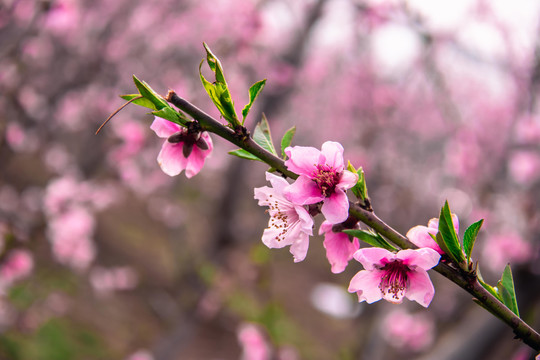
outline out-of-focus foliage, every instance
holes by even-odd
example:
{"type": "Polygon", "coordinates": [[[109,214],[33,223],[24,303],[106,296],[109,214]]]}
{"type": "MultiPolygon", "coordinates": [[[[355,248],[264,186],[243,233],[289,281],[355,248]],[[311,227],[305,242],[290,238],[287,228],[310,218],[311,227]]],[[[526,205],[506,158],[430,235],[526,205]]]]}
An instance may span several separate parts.
{"type": "MultiPolygon", "coordinates": [[[[483,1],[269,0],[164,1],[0,0],[0,235],[2,242],[0,264],[0,357],[12,359],[96,359],[149,359],[239,359],[249,339],[266,342],[274,355],[316,359],[387,359],[399,357],[414,359],[510,359],[514,354],[531,355],[514,341],[510,330],[470,301],[469,295],[446,281],[434,276],[436,294],[414,331],[424,342],[413,341],[402,328],[388,326],[398,318],[405,324],[421,309],[413,304],[400,304],[400,317],[385,318],[392,305],[380,304],[356,307],[329,292],[317,292],[318,300],[350,312],[322,313],[313,306],[310,295],[324,281],[345,287],[358,269],[351,265],[343,274],[332,274],[322,248],[322,237],[312,237],[308,259],[295,265],[286,250],[270,252],[259,243],[267,219],[253,198],[253,187],[264,185],[264,165],[227,155],[234,147],[214,137],[214,153],[194,179],[163,175],[156,161],[161,143],[149,129],[152,119],[139,105],[125,108],[96,137],[93,132],[123,101],[117,95],[137,93],[131,75],[147,81],[163,96],[170,88],[218,119],[220,115],[201,84],[197,66],[205,56],[204,41],[221,60],[235,104],[251,104],[249,87],[261,79],[268,79],[244,124],[252,131],[265,113],[274,135],[297,126],[292,144],[317,147],[328,139],[344,144],[346,160],[363,169],[374,211],[402,233],[437,216],[446,198],[465,228],[481,218],[485,220],[471,255],[489,284],[500,280],[507,262],[511,262],[519,313],[538,329],[540,205],[540,115],[537,107],[540,64],[538,53],[539,5],[534,2],[483,1]],[[238,338],[244,321],[259,323],[262,334],[238,338]]],[[[211,80],[213,73],[203,67],[202,75],[211,80]]]]}

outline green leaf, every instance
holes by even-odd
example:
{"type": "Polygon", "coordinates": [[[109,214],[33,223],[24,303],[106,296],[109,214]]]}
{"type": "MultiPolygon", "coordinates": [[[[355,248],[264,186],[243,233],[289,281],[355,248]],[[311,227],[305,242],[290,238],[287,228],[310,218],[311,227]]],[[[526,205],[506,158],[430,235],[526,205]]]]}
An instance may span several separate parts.
{"type": "Polygon", "coordinates": [[[499,293],[503,303],[513,312],[519,317],[519,312],[516,297],[513,278],[510,266],[508,263],[503,272],[502,277],[499,281],[497,285],[497,289],[499,293]]]}
{"type": "Polygon", "coordinates": [[[467,264],[470,260],[470,259],[473,247],[479,231],[482,225],[484,220],[482,219],[470,225],[466,230],[464,234],[463,242],[463,246],[465,253],[467,257],[467,264]]]}
{"type": "Polygon", "coordinates": [[[262,119],[258,124],[255,129],[253,135],[253,139],[256,143],[269,152],[277,156],[277,153],[273,144],[270,130],[266,116],[263,114],[262,119]]]}
{"type": "Polygon", "coordinates": [[[282,138],[281,143],[281,151],[282,157],[284,160],[286,156],[285,152],[285,149],[290,146],[291,143],[296,131],[296,127],[294,125],[293,127],[286,131],[286,132],[282,138]]]}
{"type": "Polygon", "coordinates": [[[243,149],[236,149],[238,150],[229,151],[228,154],[236,156],[240,158],[246,159],[249,160],[263,161],[254,155],[243,149]]]}
{"type": "Polygon", "coordinates": [[[155,110],[159,110],[165,107],[170,107],[166,100],[157,93],[145,82],[140,80],[133,74],[133,79],[136,86],[142,96],[153,104],[155,110]]]}
{"type": "Polygon", "coordinates": [[[266,81],[266,79],[264,79],[252,85],[249,90],[249,103],[243,108],[242,113],[243,118],[242,122],[242,126],[243,125],[248,114],[251,109],[252,105],[253,104],[257,97],[262,91],[265,85],[266,81]]]}
{"type": "Polygon", "coordinates": [[[352,165],[349,160],[348,164],[347,169],[348,170],[358,175],[358,180],[354,187],[350,189],[356,197],[361,199],[364,200],[368,197],[367,191],[367,187],[365,179],[365,174],[362,167],[358,168],[360,169],[355,169],[353,165],[352,165]]]}
{"type": "MultiPolygon", "coordinates": [[[[144,107],[154,110],[155,110],[155,105],[149,100],[143,97],[144,98],[137,99],[131,102],[134,104],[144,107]]],[[[129,101],[137,97],[138,97],[142,96],[139,94],[129,94],[125,95],[121,95],[120,97],[125,100],[129,101]]]]}
{"type": "Polygon", "coordinates": [[[452,218],[450,209],[447,200],[444,205],[440,212],[438,232],[436,238],[438,244],[444,252],[448,254],[456,263],[464,265],[465,258],[459,242],[459,240],[455,230],[452,218]]]}
{"type": "Polygon", "coordinates": [[[355,237],[362,241],[363,241],[375,247],[384,248],[391,251],[396,251],[397,249],[393,246],[385,239],[379,234],[374,232],[357,229],[347,229],[342,231],[347,234],[355,237]]]}
{"type": "Polygon", "coordinates": [[[502,301],[501,297],[497,291],[498,290],[494,287],[486,283],[483,279],[482,275],[481,275],[479,267],[477,265],[476,272],[477,278],[480,284],[489,292],[494,296],[500,300],[502,301]]]}
{"type": "Polygon", "coordinates": [[[160,117],[182,126],[185,126],[188,120],[180,113],[174,109],[170,107],[166,107],[159,110],[155,111],[152,112],[153,115],[160,117]]]}
{"type": "Polygon", "coordinates": [[[204,58],[199,65],[199,72],[201,81],[210,98],[222,115],[229,123],[233,128],[240,125],[233,101],[227,85],[222,67],[220,62],[211,51],[207,45],[203,43],[205,49],[207,53],[207,62],[210,68],[214,72],[216,81],[213,83],[209,82],[202,74],[202,65],[204,62],[204,58]]]}
{"type": "Polygon", "coordinates": [[[210,68],[215,74],[216,76],[216,82],[220,82],[226,84],[226,81],[224,75],[223,69],[221,63],[218,58],[214,55],[206,43],[203,42],[203,45],[206,51],[207,55],[207,61],[210,68]]]}

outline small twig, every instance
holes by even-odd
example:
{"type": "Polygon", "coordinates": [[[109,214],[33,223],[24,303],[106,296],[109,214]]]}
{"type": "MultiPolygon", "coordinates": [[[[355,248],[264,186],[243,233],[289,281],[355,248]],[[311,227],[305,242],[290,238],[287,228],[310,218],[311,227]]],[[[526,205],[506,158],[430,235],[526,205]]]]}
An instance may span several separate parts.
{"type": "Polygon", "coordinates": [[[128,105],[132,102],[139,99],[143,98],[142,94],[141,96],[136,97],[128,101],[111,114],[101,125],[97,130],[95,134],[96,136],[101,130],[109,121],[111,119],[119,112],[128,105]]]}
{"type": "Polygon", "coordinates": [[[173,91],[169,91],[165,99],[189,115],[198,122],[203,130],[211,132],[225,139],[256,156],[276,170],[289,178],[296,179],[298,175],[288,170],[283,160],[263,148],[254,141],[251,137],[239,136],[239,134],[212,117],[186,100],[180,97],[173,91]]]}

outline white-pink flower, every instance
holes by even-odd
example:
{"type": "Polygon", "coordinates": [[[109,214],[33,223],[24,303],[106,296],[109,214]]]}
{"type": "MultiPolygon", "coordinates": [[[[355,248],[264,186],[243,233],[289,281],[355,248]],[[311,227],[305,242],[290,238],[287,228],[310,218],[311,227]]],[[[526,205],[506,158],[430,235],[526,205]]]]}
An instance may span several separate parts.
{"type": "Polygon", "coordinates": [[[270,173],[266,173],[266,179],[271,182],[272,187],[262,187],[254,189],[254,196],[260,206],[269,206],[268,212],[270,216],[269,226],[264,230],[262,240],[265,245],[270,248],[281,248],[290,245],[290,252],[293,254],[295,262],[299,262],[305,259],[309,245],[309,236],[311,236],[313,231],[313,220],[308,212],[303,206],[295,204],[285,198],[283,194],[284,189],[290,184],[284,179],[270,173]]]}
{"type": "Polygon", "coordinates": [[[313,204],[323,201],[321,211],[327,220],[333,224],[341,223],[347,219],[349,206],[346,190],[354,186],[358,180],[358,175],[354,173],[344,169],[343,148],[338,142],[324,142],[320,151],[312,147],[295,146],[286,148],[285,152],[289,158],[285,164],[290,171],[298,174],[299,178],[285,189],[285,195],[292,203],[303,205],[313,204]]]}
{"type": "MultiPolygon", "coordinates": [[[[429,220],[427,228],[426,226],[419,225],[412,228],[407,232],[406,237],[414,244],[420,248],[430,248],[437,251],[440,255],[444,253],[440,247],[436,242],[430,235],[431,234],[435,236],[438,232],[439,218],[433,218],[429,220]]],[[[459,230],[459,221],[457,215],[452,214],[452,219],[455,230],[457,234],[459,230]]]]}
{"type": "Polygon", "coordinates": [[[191,133],[186,129],[170,121],[157,117],[156,116],[150,128],[160,137],[168,139],[164,143],[157,159],[158,163],[163,171],[170,176],[175,176],[186,170],[186,177],[190,178],[195,175],[202,169],[205,160],[211,153],[213,149],[213,143],[207,132],[197,132],[191,133]]]}
{"type": "Polygon", "coordinates": [[[401,303],[404,297],[417,302],[424,307],[428,307],[434,295],[434,287],[426,271],[438,264],[440,256],[436,251],[430,248],[425,248],[414,250],[408,249],[393,253],[383,248],[365,248],[358,250],[353,257],[362,264],[365,269],[357,273],[351,280],[348,291],[357,293],[359,301],[370,303],[383,299],[396,304],[401,303]]]}
{"type": "Polygon", "coordinates": [[[359,241],[356,237],[350,240],[348,235],[342,232],[332,232],[332,224],[328,221],[324,221],[319,228],[319,234],[324,234],[325,238],[323,245],[326,250],[326,256],[331,266],[332,273],[339,273],[343,272],[348,264],[348,261],[352,259],[354,254],[359,248],[359,241]]]}
{"type": "Polygon", "coordinates": [[[242,349],[242,353],[241,360],[270,360],[271,350],[261,329],[256,324],[246,323],[241,325],[238,331],[238,339],[242,349]]]}

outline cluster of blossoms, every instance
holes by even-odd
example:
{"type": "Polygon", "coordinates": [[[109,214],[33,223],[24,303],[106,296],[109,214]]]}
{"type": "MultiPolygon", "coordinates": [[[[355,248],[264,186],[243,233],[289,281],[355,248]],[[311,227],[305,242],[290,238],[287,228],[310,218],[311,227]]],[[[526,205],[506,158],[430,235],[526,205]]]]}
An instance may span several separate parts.
{"type": "MultiPolygon", "coordinates": [[[[416,301],[424,307],[428,306],[434,296],[434,289],[426,271],[437,265],[442,251],[427,244],[418,244],[421,248],[417,250],[403,250],[396,253],[380,248],[360,248],[358,239],[350,240],[347,234],[333,231],[333,225],[345,222],[349,215],[349,201],[345,192],[357,184],[358,175],[345,169],[343,157],[343,148],[338,142],[325,142],[320,151],[314,148],[297,146],[284,149],[288,159],[285,164],[289,170],[299,175],[296,181],[290,184],[283,178],[267,173],[266,178],[273,187],[265,186],[254,190],[255,197],[261,206],[268,206],[270,218],[268,227],[264,231],[262,238],[263,243],[270,248],[282,248],[289,245],[295,262],[304,261],[309,245],[309,238],[313,233],[313,219],[305,206],[322,202],[321,212],[327,219],[320,225],[319,234],[325,234],[324,247],[333,273],[341,273],[353,258],[361,263],[365,269],[357,273],[350,282],[349,291],[357,293],[359,301],[366,301],[370,303],[383,299],[395,303],[401,303],[404,297],[416,301]]],[[[427,228],[425,235],[433,241],[427,232],[432,228],[427,228]]]]}
{"type": "MultiPolygon", "coordinates": [[[[410,230],[407,236],[421,249],[415,250],[403,250],[396,253],[380,248],[361,248],[358,239],[350,240],[347,234],[333,231],[333,226],[345,222],[349,216],[349,202],[346,191],[358,183],[358,175],[344,168],[343,149],[340,143],[328,141],[322,145],[321,150],[304,146],[287,147],[284,151],[288,158],[285,162],[287,169],[299,175],[292,185],[283,178],[267,172],[266,179],[272,185],[254,189],[254,196],[260,206],[267,206],[270,217],[269,225],[263,232],[262,241],[268,248],[281,248],[289,246],[295,262],[304,261],[309,247],[309,237],[313,235],[314,222],[309,210],[310,205],[322,203],[320,211],[326,219],[319,228],[319,234],[326,236],[323,243],[332,273],[342,273],[353,257],[365,267],[353,277],[349,286],[349,292],[357,293],[359,301],[373,302],[383,299],[393,303],[401,303],[404,297],[417,302],[427,308],[434,295],[434,288],[426,271],[438,264],[442,251],[429,234],[437,234],[438,225],[435,218],[426,226],[418,226],[410,230]]],[[[186,169],[186,176],[190,178],[199,172],[213,149],[212,141],[207,133],[185,128],[156,116],[151,128],[158,136],[166,139],[158,156],[158,162],[162,170],[170,176],[176,176],[186,169]]],[[[456,231],[458,222],[455,216],[456,231]]]]}
{"type": "Polygon", "coordinates": [[[51,180],[45,191],[43,202],[43,207],[47,220],[47,237],[51,244],[53,255],[57,261],[77,271],[84,271],[91,265],[95,258],[97,250],[94,239],[94,233],[96,222],[94,212],[108,207],[116,200],[114,188],[99,187],[88,182],[80,181],[70,175],[51,180]]]}

